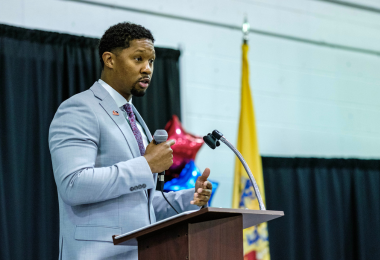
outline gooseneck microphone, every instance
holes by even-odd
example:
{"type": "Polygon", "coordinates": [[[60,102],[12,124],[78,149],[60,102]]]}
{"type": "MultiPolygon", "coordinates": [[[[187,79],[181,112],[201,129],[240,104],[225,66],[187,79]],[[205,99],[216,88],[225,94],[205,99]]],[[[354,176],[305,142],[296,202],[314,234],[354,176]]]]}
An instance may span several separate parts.
{"type": "Polygon", "coordinates": [[[211,149],[215,149],[216,147],[220,146],[220,141],[227,145],[236,155],[239,159],[246,171],[250,179],[252,185],[254,189],[257,199],[259,203],[260,210],[266,210],[264,203],[263,203],[259,189],[254,177],[248,165],[239,151],[224,137],[222,133],[217,130],[215,130],[211,133],[207,133],[209,134],[203,137],[203,138],[205,142],[211,149]]]}
{"type": "MultiPolygon", "coordinates": [[[[164,183],[165,171],[164,171],[160,173],[158,173],[157,185],[156,190],[157,190],[161,191],[162,195],[167,202],[173,209],[178,215],[179,213],[166,198],[164,192],[163,193],[164,187],[164,183]]],[[[157,129],[159,130],[156,130],[153,136],[154,139],[157,146],[159,144],[167,141],[168,137],[167,131],[162,129],[157,129]]]]}

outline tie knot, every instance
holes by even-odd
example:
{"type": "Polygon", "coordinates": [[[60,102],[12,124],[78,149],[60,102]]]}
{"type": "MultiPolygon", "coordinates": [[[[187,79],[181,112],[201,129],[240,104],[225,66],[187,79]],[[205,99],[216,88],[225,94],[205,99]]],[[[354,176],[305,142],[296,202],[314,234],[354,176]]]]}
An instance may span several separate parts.
{"type": "Polygon", "coordinates": [[[135,118],[131,104],[128,103],[124,105],[124,108],[127,113],[129,118],[135,118]]]}
{"type": "Polygon", "coordinates": [[[132,108],[130,103],[126,103],[124,106],[125,110],[128,111],[128,110],[132,111],[132,108]]]}

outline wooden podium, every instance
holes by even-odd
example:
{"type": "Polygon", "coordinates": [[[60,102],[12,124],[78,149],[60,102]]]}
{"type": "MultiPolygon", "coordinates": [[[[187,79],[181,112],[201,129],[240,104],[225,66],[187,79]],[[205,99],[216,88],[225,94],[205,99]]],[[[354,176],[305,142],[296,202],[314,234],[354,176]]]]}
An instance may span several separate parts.
{"type": "Polygon", "coordinates": [[[138,258],[143,260],[147,259],[152,260],[175,260],[179,259],[202,260],[243,260],[243,229],[280,217],[284,215],[283,211],[255,210],[216,208],[209,207],[189,213],[186,212],[168,219],[126,234],[113,236],[113,241],[114,245],[123,245],[123,243],[130,239],[136,238],[138,242],[138,258]]]}

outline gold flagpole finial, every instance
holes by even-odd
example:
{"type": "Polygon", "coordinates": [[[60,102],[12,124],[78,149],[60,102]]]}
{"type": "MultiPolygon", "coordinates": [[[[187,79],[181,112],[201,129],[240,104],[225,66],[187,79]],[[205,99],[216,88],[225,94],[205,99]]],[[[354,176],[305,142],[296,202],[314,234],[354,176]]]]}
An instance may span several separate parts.
{"type": "Polygon", "coordinates": [[[245,15],[244,22],[242,26],[243,38],[244,43],[245,45],[248,41],[248,37],[250,29],[250,26],[248,22],[247,15],[245,15]]]}

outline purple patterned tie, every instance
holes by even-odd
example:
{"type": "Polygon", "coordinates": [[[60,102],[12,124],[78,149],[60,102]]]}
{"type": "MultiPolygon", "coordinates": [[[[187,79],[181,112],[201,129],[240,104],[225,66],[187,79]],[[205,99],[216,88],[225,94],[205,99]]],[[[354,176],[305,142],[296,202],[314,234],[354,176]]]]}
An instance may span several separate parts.
{"type": "Polygon", "coordinates": [[[131,127],[134,135],[137,141],[139,147],[140,153],[143,156],[145,153],[145,148],[143,142],[141,133],[138,128],[136,123],[136,119],[131,105],[128,103],[124,105],[124,108],[128,115],[131,127]]]}

